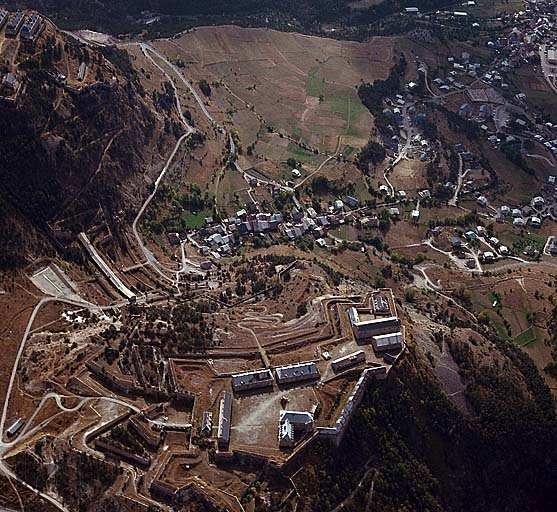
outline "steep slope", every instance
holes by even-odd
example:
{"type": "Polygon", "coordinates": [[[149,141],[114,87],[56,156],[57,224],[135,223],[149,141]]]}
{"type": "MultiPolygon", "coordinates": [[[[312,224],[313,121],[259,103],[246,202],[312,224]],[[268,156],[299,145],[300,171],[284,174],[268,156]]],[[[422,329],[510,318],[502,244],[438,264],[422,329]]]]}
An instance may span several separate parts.
{"type": "Polygon", "coordinates": [[[553,481],[557,468],[557,430],[553,401],[547,388],[529,358],[511,344],[489,340],[469,329],[456,329],[451,349],[466,379],[465,395],[473,405],[472,415],[462,414],[441,389],[423,352],[415,344],[388,381],[375,383],[369,390],[349,431],[339,450],[334,451],[325,443],[310,450],[295,481],[300,496],[298,510],[331,510],[341,501],[343,511],[383,510],[476,511],[555,510],[557,498],[553,481]]]}
{"type": "MultiPolygon", "coordinates": [[[[146,166],[150,146],[158,141],[159,122],[153,114],[126,53],[115,49],[105,49],[102,53],[83,47],[49,25],[35,47],[19,46],[13,63],[3,70],[13,72],[22,84],[15,99],[0,101],[0,201],[3,206],[0,216],[1,233],[22,232],[23,238],[9,235],[10,240],[24,240],[26,253],[34,252],[40,239],[51,234],[48,227],[65,218],[64,230],[75,231],[89,222],[97,209],[102,208],[109,223],[115,218],[125,199],[127,204],[133,203],[141,170],[146,166]],[[83,80],[76,79],[81,62],[87,64],[83,80]]],[[[4,266],[25,261],[24,248],[5,243],[10,248],[0,262],[4,266]]],[[[2,51],[7,52],[15,42],[7,39],[2,51]]]]}

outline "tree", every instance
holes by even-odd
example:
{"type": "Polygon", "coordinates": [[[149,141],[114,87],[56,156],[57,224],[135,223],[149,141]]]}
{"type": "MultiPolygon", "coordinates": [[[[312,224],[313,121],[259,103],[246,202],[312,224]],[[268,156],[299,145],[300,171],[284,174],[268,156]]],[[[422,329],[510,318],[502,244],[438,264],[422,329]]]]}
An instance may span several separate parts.
{"type": "Polygon", "coordinates": [[[206,79],[201,79],[198,83],[200,89],[205,96],[210,97],[212,92],[210,84],[208,83],[206,79]]]}

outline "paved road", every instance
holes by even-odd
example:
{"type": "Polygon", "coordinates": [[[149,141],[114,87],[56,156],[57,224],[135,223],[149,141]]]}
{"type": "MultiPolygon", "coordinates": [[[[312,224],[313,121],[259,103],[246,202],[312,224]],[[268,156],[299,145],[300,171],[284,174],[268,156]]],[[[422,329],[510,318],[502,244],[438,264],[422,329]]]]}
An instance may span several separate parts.
{"type": "Polygon", "coordinates": [[[0,421],[0,473],[1,473],[15,480],[48,501],[57,508],[65,512],[69,512],[65,506],[54,498],[45,493],[40,492],[15,475],[7,465],[3,457],[6,450],[12,444],[3,442],[3,435],[5,428],[7,416],[10,400],[20,361],[33,324],[42,307],[46,304],[53,302],[60,302],[76,306],[88,308],[97,311],[101,308],[85,301],[81,302],[75,300],[58,297],[47,297],[40,300],[33,310],[25,330],[12,370],[4,401],[4,404],[0,421]]]}

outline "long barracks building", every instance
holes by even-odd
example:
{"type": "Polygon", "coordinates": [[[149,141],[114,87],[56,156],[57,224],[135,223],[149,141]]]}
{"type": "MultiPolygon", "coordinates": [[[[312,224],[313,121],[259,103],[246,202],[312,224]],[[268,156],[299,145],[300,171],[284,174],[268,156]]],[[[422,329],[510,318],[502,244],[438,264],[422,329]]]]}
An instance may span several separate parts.
{"type": "Polygon", "coordinates": [[[385,334],[388,334],[400,331],[400,321],[397,317],[392,316],[373,318],[366,318],[365,316],[361,316],[359,312],[354,306],[348,309],[348,314],[353,332],[354,332],[355,338],[359,341],[367,340],[371,341],[373,337],[385,334]]]}

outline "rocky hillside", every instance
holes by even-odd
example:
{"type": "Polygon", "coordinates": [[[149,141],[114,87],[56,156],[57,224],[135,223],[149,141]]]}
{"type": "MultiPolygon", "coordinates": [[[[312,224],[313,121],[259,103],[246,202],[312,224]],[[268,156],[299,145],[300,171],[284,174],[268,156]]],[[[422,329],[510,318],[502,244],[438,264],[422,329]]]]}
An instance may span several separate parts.
{"type": "Polygon", "coordinates": [[[12,247],[0,259],[2,267],[23,263],[31,256],[48,251],[53,227],[63,221],[63,229],[74,233],[92,220],[100,208],[106,220],[115,221],[123,203],[133,204],[135,199],[145,192],[144,187],[138,187],[151,145],[160,142],[159,122],[153,113],[125,51],[109,48],[98,51],[85,47],[69,37],[63,36],[50,25],[34,46],[17,45],[17,41],[6,39],[2,49],[3,57],[15,52],[15,60],[2,59],[0,74],[13,73],[21,85],[18,92],[0,101],[0,202],[0,236],[5,237],[3,247],[12,247]],[[86,65],[83,80],[78,78],[80,64],[86,65]]]}
{"type": "MultiPolygon", "coordinates": [[[[557,429],[553,399],[529,358],[513,345],[484,337],[470,329],[455,329],[451,337],[450,349],[465,380],[464,395],[471,405],[469,413],[463,413],[446,395],[431,370],[431,365],[419,347],[413,345],[400,365],[385,382],[379,381],[370,388],[339,450],[331,450],[327,443],[317,444],[304,456],[303,467],[296,475],[295,482],[299,494],[297,509],[305,512],[338,510],[334,506],[343,502],[342,511],[353,512],[366,510],[397,511],[481,511],[556,510],[557,498],[553,481],[557,462],[557,429]]],[[[289,510],[290,503],[279,510],[289,510]]],[[[270,510],[261,505],[260,510],[270,510]]]]}

